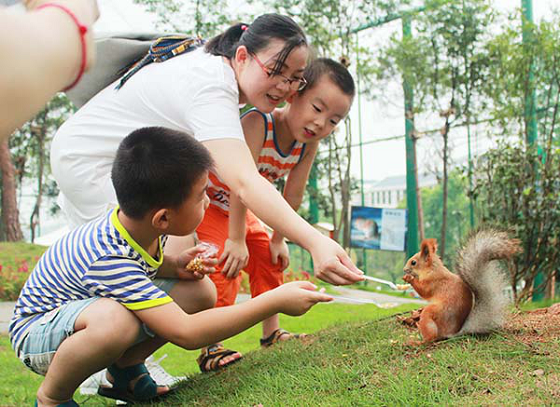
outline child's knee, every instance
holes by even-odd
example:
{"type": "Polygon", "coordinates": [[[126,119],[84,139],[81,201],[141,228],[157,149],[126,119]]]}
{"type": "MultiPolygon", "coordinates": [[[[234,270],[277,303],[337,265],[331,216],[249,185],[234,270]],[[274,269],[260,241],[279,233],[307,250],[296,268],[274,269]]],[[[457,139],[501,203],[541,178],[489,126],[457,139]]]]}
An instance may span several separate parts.
{"type": "Polygon", "coordinates": [[[216,288],[213,282],[207,277],[197,281],[180,281],[175,285],[170,294],[176,303],[187,313],[195,313],[206,309],[213,308],[217,300],[216,288]]]}
{"type": "Polygon", "coordinates": [[[115,301],[110,299],[100,299],[93,304],[95,307],[88,311],[85,322],[88,335],[101,338],[105,341],[109,341],[116,344],[121,343],[126,346],[134,341],[138,335],[141,323],[139,319],[129,310],[122,305],[115,301]]]}

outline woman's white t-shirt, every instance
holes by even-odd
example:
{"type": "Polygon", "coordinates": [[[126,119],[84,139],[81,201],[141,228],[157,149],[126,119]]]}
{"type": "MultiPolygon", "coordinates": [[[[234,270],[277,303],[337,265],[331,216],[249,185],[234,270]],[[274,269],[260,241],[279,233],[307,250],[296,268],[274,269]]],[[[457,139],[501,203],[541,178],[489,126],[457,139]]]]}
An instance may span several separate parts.
{"type": "Polygon", "coordinates": [[[143,68],[130,78],[120,90],[115,89],[117,82],[110,85],[95,96],[60,127],[53,140],[51,150],[51,163],[53,174],[61,190],[59,202],[72,227],[99,217],[116,204],[115,194],[110,178],[111,167],[119,144],[123,138],[136,129],[149,126],[162,126],[186,132],[200,141],[228,138],[244,140],[239,114],[239,92],[233,69],[221,57],[208,54],[202,48],[173,58],[162,63],[154,63],[143,68]]]}

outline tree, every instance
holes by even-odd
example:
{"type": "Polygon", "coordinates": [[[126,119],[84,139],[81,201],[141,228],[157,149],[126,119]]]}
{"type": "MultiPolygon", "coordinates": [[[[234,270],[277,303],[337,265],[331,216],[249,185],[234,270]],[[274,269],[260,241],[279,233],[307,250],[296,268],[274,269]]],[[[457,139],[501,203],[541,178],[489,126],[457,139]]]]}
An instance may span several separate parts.
{"type": "Polygon", "coordinates": [[[527,299],[532,295],[534,277],[540,272],[545,275],[544,287],[556,273],[560,257],[557,247],[560,240],[560,149],[556,148],[552,149],[545,163],[538,159],[539,154],[536,148],[526,148],[521,141],[507,143],[503,141],[497,148],[490,151],[481,159],[476,168],[477,176],[475,193],[483,204],[480,208],[483,223],[509,229],[522,241],[523,252],[510,269],[511,285],[516,303],[527,299]],[[523,281],[523,288],[518,292],[518,288],[523,281]]]}
{"type": "Polygon", "coordinates": [[[2,215],[2,240],[11,241],[18,241],[23,239],[23,234],[21,230],[21,226],[19,220],[19,213],[17,205],[16,185],[15,168],[12,162],[11,155],[9,149],[8,140],[0,143],[0,170],[2,174],[2,189],[1,193],[2,215]]]}
{"type": "MultiPolygon", "coordinates": [[[[445,264],[451,266],[454,259],[453,254],[456,253],[464,237],[468,231],[466,219],[468,219],[469,205],[467,191],[467,180],[460,169],[455,169],[450,172],[448,185],[449,207],[453,208],[447,220],[447,243],[448,247],[447,254],[439,252],[445,264]]],[[[426,218],[425,227],[426,238],[434,238],[438,236],[441,230],[443,221],[441,214],[441,203],[445,192],[442,184],[430,188],[425,188],[421,190],[422,201],[426,218]]],[[[438,241],[438,253],[439,251],[439,239],[438,241]]]]}
{"type": "Polygon", "coordinates": [[[560,17],[557,13],[551,20],[532,27],[531,41],[523,43],[521,36],[521,20],[518,15],[510,17],[507,22],[507,28],[487,44],[492,64],[491,76],[493,80],[486,83],[484,89],[489,100],[488,107],[493,126],[493,134],[505,138],[497,148],[490,151],[477,166],[477,184],[474,192],[480,201],[480,210],[484,221],[511,228],[522,241],[524,252],[517,260],[511,270],[511,284],[517,303],[531,297],[536,274],[541,272],[545,277],[542,287],[535,287],[538,291],[553,280],[559,259],[556,247],[560,237],[559,189],[560,185],[560,153],[558,149],[558,137],[560,133],[558,116],[560,80],[560,32],[559,28],[560,17]],[[527,142],[532,121],[525,108],[533,90],[541,107],[538,128],[539,137],[534,145],[527,142]]]}
{"type": "Polygon", "coordinates": [[[166,31],[182,32],[202,37],[203,38],[209,38],[238,18],[233,12],[228,12],[227,1],[223,0],[196,0],[187,5],[183,2],[176,0],[134,0],[136,4],[141,4],[147,6],[147,10],[155,14],[158,18],[156,24],[156,28],[166,31]]]}
{"type": "MultiPolygon", "coordinates": [[[[404,38],[394,35],[387,49],[383,50],[378,60],[378,79],[389,80],[397,75],[407,79],[417,100],[413,115],[437,113],[443,121],[440,132],[442,137],[441,158],[441,170],[437,169],[437,173],[441,174],[442,192],[441,215],[441,226],[439,244],[440,253],[445,257],[448,226],[448,177],[450,149],[450,135],[453,124],[461,120],[469,125],[473,116],[483,109],[483,104],[475,104],[480,93],[480,87],[487,77],[488,61],[484,45],[490,36],[489,28],[494,20],[494,14],[487,0],[476,0],[452,1],[433,0],[425,2],[425,11],[415,16],[415,32],[412,38],[404,38]]],[[[416,121],[415,135],[420,136],[423,132],[418,130],[418,119],[416,121]]]]}
{"type": "Polygon", "coordinates": [[[10,151],[16,167],[16,171],[19,176],[18,184],[21,189],[25,179],[34,179],[36,183],[35,192],[35,201],[29,221],[30,233],[30,238],[33,243],[40,224],[40,216],[43,199],[46,195],[52,195],[58,192],[54,180],[49,179],[50,171],[49,151],[52,137],[56,131],[68,118],[74,111],[74,106],[64,94],[60,93],[54,96],[41,112],[15,132],[10,143],[10,151]]]}
{"type": "MultiPolygon", "coordinates": [[[[290,15],[305,29],[310,41],[318,56],[329,57],[342,62],[355,72],[354,78],[359,74],[364,84],[369,82],[371,54],[370,50],[364,47],[358,47],[352,30],[379,14],[384,15],[395,5],[396,1],[377,1],[365,3],[357,0],[336,1],[332,0],[306,0],[302,1],[290,0],[270,0],[265,3],[280,13],[290,15]]],[[[349,117],[341,128],[323,141],[320,154],[316,165],[318,172],[326,177],[325,181],[329,204],[327,210],[335,227],[334,236],[344,247],[348,247],[350,234],[349,219],[350,199],[355,183],[350,174],[352,135],[349,117]]],[[[318,192],[310,192],[316,196],[318,192]]]]}

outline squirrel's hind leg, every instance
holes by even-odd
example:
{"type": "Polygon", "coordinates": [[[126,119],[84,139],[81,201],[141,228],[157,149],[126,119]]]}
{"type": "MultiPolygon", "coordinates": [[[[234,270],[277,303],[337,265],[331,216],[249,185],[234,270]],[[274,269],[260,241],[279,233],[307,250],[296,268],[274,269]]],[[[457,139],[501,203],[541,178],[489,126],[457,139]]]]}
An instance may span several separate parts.
{"type": "Polygon", "coordinates": [[[432,342],[440,339],[441,335],[438,326],[434,320],[433,315],[433,310],[428,306],[422,311],[418,327],[424,343],[432,342]]]}

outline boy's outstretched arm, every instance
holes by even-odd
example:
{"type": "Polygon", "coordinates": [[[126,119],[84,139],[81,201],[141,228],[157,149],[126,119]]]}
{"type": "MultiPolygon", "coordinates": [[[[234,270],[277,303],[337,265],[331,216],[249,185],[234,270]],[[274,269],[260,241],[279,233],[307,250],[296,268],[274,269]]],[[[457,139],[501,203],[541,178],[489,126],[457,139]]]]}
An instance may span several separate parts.
{"type": "Polygon", "coordinates": [[[170,303],[143,310],[134,311],[136,316],[152,329],[157,334],[173,343],[186,349],[197,349],[223,340],[239,333],[267,318],[280,312],[293,316],[302,315],[318,302],[327,302],[333,300],[329,295],[316,291],[316,286],[307,281],[297,281],[285,284],[243,303],[231,306],[210,309],[189,315],[182,311],[176,303],[170,303]]]}
{"type": "Polygon", "coordinates": [[[312,255],[315,268],[315,276],[327,282],[338,285],[352,284],[363,280],[363,273],[353,264],[348,255],[336,242],[323,235],[304,220],[289,206],[274,186],[259,174],[247,146],[243,141],[234,139],[222,139],[202,142],[210,151],[216,164],[217,171],[220,176],[230,188],[235,189],[243,203],[254,212],[256,216],[291,240],[307,249],[312,255]],[[230,159],[235,156],[235,160],[230,159]]]}

